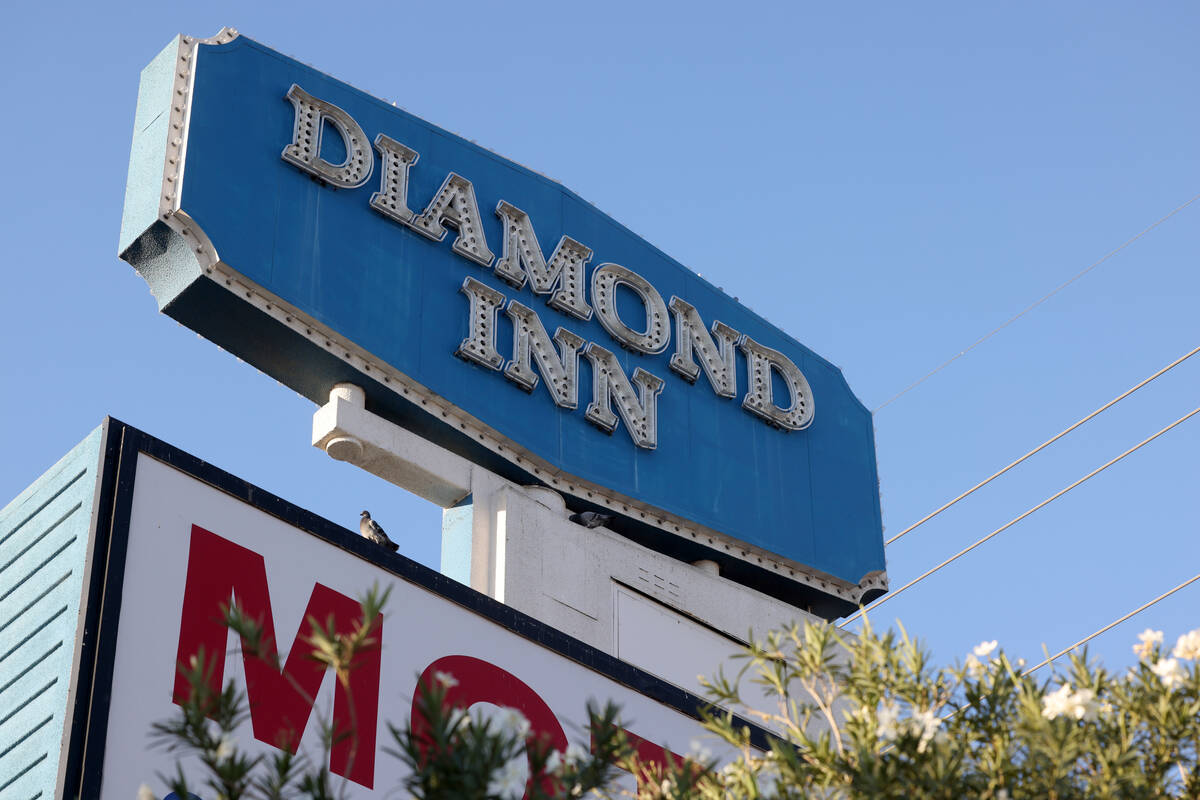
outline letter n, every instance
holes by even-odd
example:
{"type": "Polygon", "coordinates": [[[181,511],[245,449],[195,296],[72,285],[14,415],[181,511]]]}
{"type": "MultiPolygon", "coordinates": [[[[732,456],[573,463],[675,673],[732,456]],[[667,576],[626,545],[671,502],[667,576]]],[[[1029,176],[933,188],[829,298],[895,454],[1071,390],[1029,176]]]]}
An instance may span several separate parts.
{"type": "MultiPolygon", "coordinates": [[[[361,619],[361,609],[357,601],[318,583],[314,587],[285,663],[279,668],[272,611],[263,556],[193,524],[179,634],[178,663],[187,664],[202,651],[211,664],[210,689],[221,692],[228,630],[223,621],[223,606],[234,607],[261,626],[263,647],[256,654],[243,639],[242,654],[254,738],[295,753],[325,675],[325,666],[309,658],[305,642],[314,621],[323,625],[331,618],[338,634],[350,633],[361,619]]],[[[330,770],[370,789],[373,785],[381,662],[382,614],[376,629],[376,645],[364,652],[351,670],[347,687],[336,681],[333,712],[334,742],[330,755],[330,770]]],[[[192,690],[183,674],[176,673],[173,702],[183,705],[192,690]]]]}
{"type": "Polygon", "coordinates": [[[585,419],[610,434],[617,428],[618,416],[612,409],[610,400],[615,400],[617,409],[635,445],[647,449],[655,449],[657,442],[657,399],[665,381],[640,367],[635,368],[631,380],[625,376],[619,361],[612,352],[594,343],[588,343],[583,352],[592,365],[593,399],[585,411],[585,419]],[[638,393],[634,391],[633,385],[638,386],[638,393]]]}

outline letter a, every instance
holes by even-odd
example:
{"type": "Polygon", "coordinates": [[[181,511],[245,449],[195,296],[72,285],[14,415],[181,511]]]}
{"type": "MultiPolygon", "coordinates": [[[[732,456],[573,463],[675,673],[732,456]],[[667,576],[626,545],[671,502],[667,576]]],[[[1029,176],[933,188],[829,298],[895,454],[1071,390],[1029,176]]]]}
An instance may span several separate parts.
{"type": "Polygon", "coordinates": [[[446,234],[448,225],[456,229],[458,233],[452,245],[453,251],[485,267],[491,265],[494,255],[487,244],[472,183],[463,177],[451,172],[423,213],[406,223],[414,230],[436,241],[442,241],[446,234]]]}

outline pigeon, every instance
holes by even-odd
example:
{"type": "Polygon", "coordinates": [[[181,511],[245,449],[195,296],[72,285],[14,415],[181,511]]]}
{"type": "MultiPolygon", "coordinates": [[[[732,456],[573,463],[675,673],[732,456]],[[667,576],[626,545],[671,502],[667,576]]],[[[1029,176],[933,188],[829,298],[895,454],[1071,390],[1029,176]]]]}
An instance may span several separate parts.
{"type": "Polygon", "coordinates": [[[360,534],[369,541],[394,551],[398,551],[398,544],[392,541],[378,523],[371,518],[369,511],[364,510],[361,512],[360,529],[360,534]]]}
{"type": "Polygon", "coordinates": [[[605,526],[612,521],[613,516],[590,511],[572,514],[569,518],[570,521],[590,529],[598,527],[605,526]]]}

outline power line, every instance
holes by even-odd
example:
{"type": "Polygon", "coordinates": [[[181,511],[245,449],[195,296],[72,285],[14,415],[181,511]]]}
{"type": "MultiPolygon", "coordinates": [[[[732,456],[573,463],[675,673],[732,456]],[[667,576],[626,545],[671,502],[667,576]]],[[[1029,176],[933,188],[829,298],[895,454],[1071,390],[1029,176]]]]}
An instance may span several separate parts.
{"type": "Polygon", "coordinates": [[[1048,664],[1113,628],[1200,579],[1200,574],[1196,575],[1139,607],[1055,654],[1047,658],[1038,664],[1026,670],[1023,674],[1027,675],[1048,664]]]}
{"type": "Polygon", "coordinates": [[[1200,347],[1197,347],[1121,394],[1102,406],[985,479],[889,539],[884,544],[889,545],[916,528],[922,525],[992,481],[1105,411],[1194,355],[1200,351],[1200,347]]]}
{"type": "Polygon", "coordinates": [[[1197,194],[1090,265],[998,326],[976,340],[967,347],[926,374],[874,409],[872,413],[876,413],[930,378],[1008,326],[1129,246],[1200,198],[1200,194],[1197,194]]]}
{"type": "MultiPolygon", "coordinates": [[[[1023,672],[1021,676],[1026,676],[1111,629],[1196,581],[1200,579],[1200,573],[1162,594],[1152,600],[1084,638],[1067,648],[1062,650],[1023,672]]],[[[954,710],[940,719],[946,722],[965,710],[967,706],[954,710]]],[[[886,752],[895,745],[890,745],[882,752],[886,752]]]]}
{"type": "Polygon", "coordinates": [[[893,592],[887,594],[868,607],[860,609],[838,625],[843,628],[867,611],[872,611],[936,572],[1067,493],[1185,421],[1200,412],[1200,406],[1165,427],[1031,508],[924,573],[893,592]]]}

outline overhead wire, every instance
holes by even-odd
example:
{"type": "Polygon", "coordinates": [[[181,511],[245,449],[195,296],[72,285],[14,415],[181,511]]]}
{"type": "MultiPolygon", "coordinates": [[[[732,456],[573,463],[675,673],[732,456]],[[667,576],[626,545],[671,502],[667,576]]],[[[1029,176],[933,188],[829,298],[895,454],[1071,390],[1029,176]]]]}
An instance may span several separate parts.
{"type": "Polygon", "coordinates": [[[1024,671],[1022,675],[1028,675],[1052,662],[1142,612],[1200,579],[1200,573],[1181,583],[1150,601],[1142,605],[1076,642],[1068,647],[1063,649],[1034,666],[1024,671]]]}
{"type": "Polygon", "coordinates": [[[890,538],[886,540],[885,545],[890,545],[913,530],[931,520],[943,512],[1047,447],[1123,400],[1199,352],[1200,345],[1135,385],[1012,462],[890,538]]]}
{"type": "Polygon", "coordinates": [[[1125,458],[1200,412],[1199,406],[1107,462],[1024,512],[957,553],[905,584],[897,590],[890,592],[870,605],[857,611],[839,624],[838,628],[843,628],[865,613],[874,610],[884,603],[898,596],[905,591],[1024,519],[1125,458]]]}
{"type": "MultiPolygon", "coordinates": [[[[1021,676],[1026,676],[1102,634],[1113,628],[1200,579],[1200,574],[1197,575],[1180,584],[1089,635],[1070,646],[1047,658],[1038,664],[1023,671],[1021,676]]],[[[967,708],[962,706],[941,717],[941,721],[948,721],[967,708]]],[[[883,752],[891,749],[895,745],[890,745],[883,752]]]]}
{"type": "Polygon", "coordinates": [[[1028,306],[1001,324],[977,339],[960,352],[939,365],[872,410],[873,415],[935,375],[957,360],[962,357],[996,334],[1051,298],[1058,293],[1134,243],[1200,198],[1198,193],[1153,223],[1028,306]]]}

